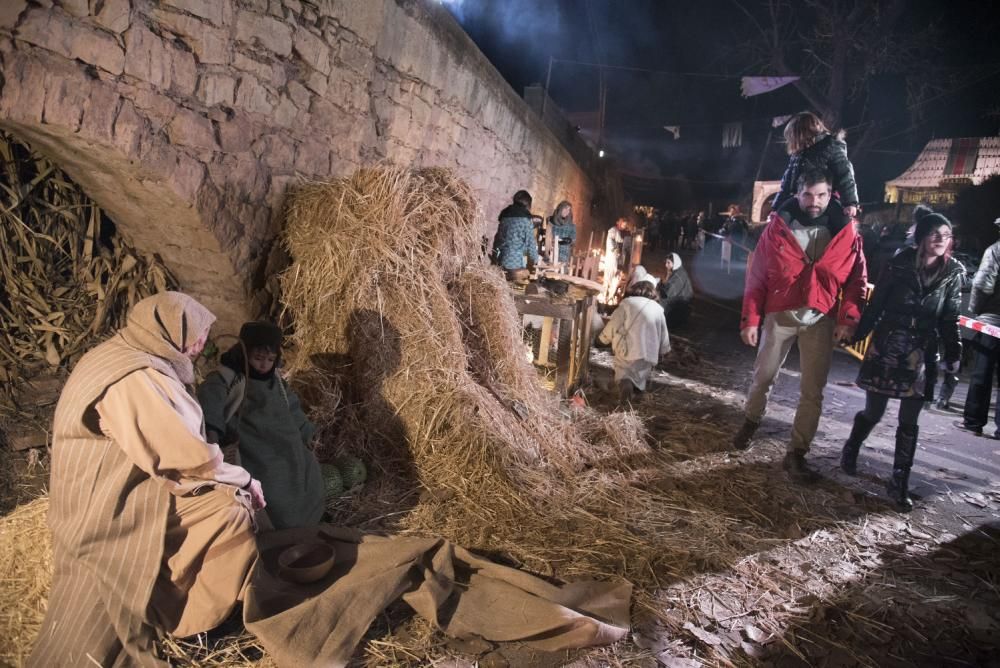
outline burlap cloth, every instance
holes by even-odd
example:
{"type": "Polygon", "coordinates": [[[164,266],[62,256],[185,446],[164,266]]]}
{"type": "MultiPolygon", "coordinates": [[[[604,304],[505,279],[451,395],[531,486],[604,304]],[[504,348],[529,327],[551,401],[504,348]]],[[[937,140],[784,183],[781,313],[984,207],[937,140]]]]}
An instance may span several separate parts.
{"type": "Polygon", "coordinates": [[[608,644],[620,639],[629,629],[630,583],[579,582],[556,586],[521,571],[494,563],[440,538],[395,537],[387,538],[329,527],[270,532],[259,537],[260,558],[252,572],[244,601],[244,622],[279,666],[345,666],[373,619],[392,602],[401,597],[419,614],[456,639],[477,636],[494,641],[520,641],[544,651],[608,644]],[[277,556],[288,546],[320,538],[336,549],[336,564],[327,577],[308,585],[289,583],[278,577],[277,556]]]}

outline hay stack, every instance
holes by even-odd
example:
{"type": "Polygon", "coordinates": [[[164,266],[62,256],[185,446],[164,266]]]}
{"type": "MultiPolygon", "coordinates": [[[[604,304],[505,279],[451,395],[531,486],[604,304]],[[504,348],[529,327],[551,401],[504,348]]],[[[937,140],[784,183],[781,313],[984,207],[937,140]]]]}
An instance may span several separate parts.
{"type": "MultiPolygon", "coordinates": [[[[524,355],[515,308],[500,272],[481,264],[477,256],[483,224],[469,189],[442,170],[409,171],[387,169],[358,172],[352,179],[303,187],[290,202],[287,243],[295,262],[282,278],[288,312],[295,318],[297,352],[290,362],[303,398],[329,437],[339,441],[320,453],[331,456],[343,448],[364,458],[373,476],[359,495],[343,501],[350,524],[440,535],[541,573],[568,578],[583,576],[646,578],[666,548],[658,540],[637,537],[634,522],[651,514],[661,501],[623,484],[620,471],[601,469],[604,459],[648,454],[641,424],[632,414],[613,414],[611,423],[589,411],[569,411],[543,389],[524,355]],[[377,521],[390,516],[399,522],[377,521]]],[[[52,568],[45,517],[47,498],[18,509],[0,524],[0,662],[21,663],[40,627],[52,568]]],[[[252,640],[244,636],[225,644],[225,660],[181,644],[168,644],[165,649],[195,665],[242,664],[242,651],[252,640]]]]}
{"type": "Polygon", "coordinates": [[[441,534],[466,545],[499,549],[547,570],[548,566],[532,549],[558,540],[555,518],[573,515],[578,498],[572,478],[587,465],[608,455],[608,448],[647,452],[633,417],[630,443],[590,443],[554,397],[545,393],[523,353],[519,318],[500,272],[481,263],[479,244],[485,227],[469,188],[445,170],[384,168],[358,171],[351,179],[307,185],[292,195],[287,213],[286,242],[294,263],[282,278],[284,303],[295,323],[297,351],[292,372],[348,361],[346,396],[352,397],[351,431],[360,438],[349,447],[377,466],[408,469],[424,494],[402,527],[441,534]]]}
{"type": "Polygon", "coordinates": [[[46,520],[49,504],[47,495],[20,507],[0,519],[0,665],[24,665],[44,618],[52,574],[52,555],[49,532],[46,520]]]}

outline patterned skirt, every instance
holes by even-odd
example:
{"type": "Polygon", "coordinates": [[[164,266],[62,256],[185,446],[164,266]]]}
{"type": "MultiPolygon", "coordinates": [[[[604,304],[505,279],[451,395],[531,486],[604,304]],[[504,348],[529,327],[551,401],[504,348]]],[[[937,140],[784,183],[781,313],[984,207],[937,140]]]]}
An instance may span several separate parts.
{"type": "Polygon", "coordinates": [[[923,397],[925,381],[925,353],[934,335],[933,331],[886,326],[880,324],[875,330],[873,337],[862,364],[856,383],[861,389],[898,398],[923,397]]]}

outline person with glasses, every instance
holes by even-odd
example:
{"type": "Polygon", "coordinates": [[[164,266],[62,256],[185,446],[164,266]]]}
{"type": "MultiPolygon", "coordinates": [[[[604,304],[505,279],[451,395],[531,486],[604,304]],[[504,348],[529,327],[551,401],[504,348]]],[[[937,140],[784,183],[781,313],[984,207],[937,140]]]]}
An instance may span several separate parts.
{"type": "Polygon", "coordinates": [[[957,372],[962,350],[958,322],[964,266],[951,256],[953,248],[952,226],[948,218],[921,204],[914,211],[915,225],[912,244],[900,250],[886,265],[876,282],[873,294],[854,335],[855,343],[874,333],[859,372],[857,385],[866,391],[865,409],[855,415],[852,430],[842,450],[841,467],[846,474],[856,475],[859,450],[870,432],[883,416],[889,399],[900,399],[892,475],[887,486],[887,492],[899,511],[906,512],[913,508],[909,493],[909,477],[917,445],[919,414],[924,406],[926,350],[937,345],[942,355],[941,367],[948,373],[957,372]]]}

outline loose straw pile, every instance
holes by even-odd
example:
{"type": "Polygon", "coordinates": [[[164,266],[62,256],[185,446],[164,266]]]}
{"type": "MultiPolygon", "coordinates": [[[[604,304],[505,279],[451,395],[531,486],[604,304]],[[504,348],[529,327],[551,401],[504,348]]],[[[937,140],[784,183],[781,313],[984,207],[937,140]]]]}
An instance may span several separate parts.
{"type": "MultiPolygon", "coordinates": [[[[352,178],[303,186],[291,198],[287,214],[287,245],[294,262],[282,279],[283,300],[296,328],[294,373],[334,367],[346,389],[335,398],[351,397],[341,408],[346,432],[336,447],[351,450],[373,464],[393,485],[374,488],[345,509],[344,520],[378,526],[392,502],[379,494],[394,494],[402,500],[391,528],[445,535],[459,543],[497,552],[539,571],[550,572],[553,564],[542,554],[557,544],[572,552],[571,543],[610,540],[622,530],[592,520],[578,509],[578,474],[609,455],[648,452],[638,420],[618,414],[615,427],[601,428],[598,415],[582,410],[576,417],[561,407],[556,397],[545,392],[524,353],[519,319],[502,273],[481,261],[480,241],[485,227],[469,188],[447,171],[386,168],[359,171],[352,178]],[[573,525],[573,536],[561,536],[559,528],[573,525]]],[[[563,554],[561,561],[589,560],[588,553],[563,554]]],[[[580,568],[583,572],[606,572],[604,568],[580,568]]],[[[322,400],[311,408],[323,412],[322,400]]]]}

